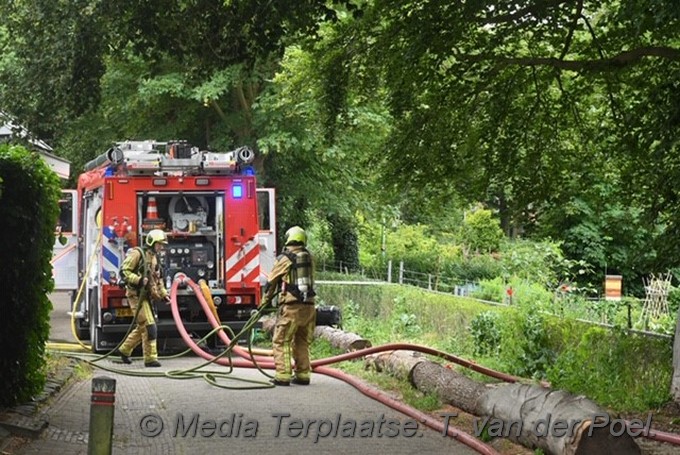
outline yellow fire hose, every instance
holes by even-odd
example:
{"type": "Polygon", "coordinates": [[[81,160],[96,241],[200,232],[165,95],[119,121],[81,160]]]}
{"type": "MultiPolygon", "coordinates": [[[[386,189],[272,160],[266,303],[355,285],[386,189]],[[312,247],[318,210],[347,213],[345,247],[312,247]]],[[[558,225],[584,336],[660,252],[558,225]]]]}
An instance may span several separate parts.
{"type": "MultiPolygon", "coordinates": [[[[76,332],[76,309],[84,290],[86,282],[103,237],[103,234],[100,232],[92,254],[88,262],[85,275],[84,275],[71,309],[71,332],[74,339],[78,343],[46,342],[46,348],[54,352],[71,353],[81,359],[87,361],[94,366],[108,371],[137,376],[173,376],[181,378],[190,377],[192,372],[198,373],[198,369],[213,362],[208,362],[199,367],[195,367],[187,370],[162,373],[155,373],[133,372],[106,367],[94,363],[109,356],[115,349],[105,355],[101,356],[91,352],[92,348],[80,340],[76,332]],[[81,356],[88,356],[88,355],[97,357],[90,362],[81,356]]],[[[219,321],[217,311],[208,286],[206,281],[201,279],[200,284],[202,293],[209,303],[211,311],[219,321]]],[[[257,349],[251,348],[251,353],[255,355],[262,355],[271,356],[273,350],[257,349]]],[[[224,372],[204,372],[202,374],[213,382],[215,377],[222,376],[224,372]]],[[[179,357],[188,353],[190,349],[171,357],[179,357]]],[[[216,328],[203,338],[204,339],[216,332],[216,328]]],[[[256,383],[259,381],[246,381],[256,383]]],[[[267,383],[266,387],[271,387],[267,383]]],[[[131,330],[134,322],[130,327],[131,330]]]]}
{"type": "Polygon", "coordinates": [[[74,339],[79,344],[82,349],[91,350],[91,348],[82,342],[77,335],[76,331],[75,320],[76,308],[80,299],[96,255],[103,237],[101,230],[95,244],[94,250],[89,260],[86,268],[86,272],[83,278],[77,294],[73,302],[73,306],[71,310],[71,332],[74,339]]]}
{"type": "MultiPolygon", "coordinates": [[[[200,279],[198,282],[203,295],[208,304],[213,315],[214,315],[220,326],[222,324],[218,315],[216,307],[212,298],[210,290],[208,285],[205,279],[200,279]]],[[[272,356],[273,352],[271,349],[267,350],[268,349],[251,348],[251,352],[255,355],[272,356]]]]}

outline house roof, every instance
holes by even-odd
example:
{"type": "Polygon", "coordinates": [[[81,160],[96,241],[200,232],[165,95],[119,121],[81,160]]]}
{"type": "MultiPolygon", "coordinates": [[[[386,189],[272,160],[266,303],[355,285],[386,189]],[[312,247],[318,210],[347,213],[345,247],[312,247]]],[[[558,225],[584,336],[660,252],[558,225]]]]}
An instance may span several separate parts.
{"type": "Polygon", "coordinates": [[[14,137],[18,137],[25,138],[41,155],[45,161],[61,178],[68,179],[70,174],[70,162],[67,160],[52,153],[53,148],[43,141],[34,137],[25,127],[14,122],[11,116],[0,110],[0,140],[7,139],[14,137]]]}
{"type": "Polygon", "coordinates": [[[0,138],[6,138],[14,136],[18,136],[23,138],[27,138],[29,142],[41,151],[49,152],[53,151],[52,147],[43,141],[39,139],[34,138],[26,128],[19,124],[15,123],[10,115],[0,110],[0,138]]]}

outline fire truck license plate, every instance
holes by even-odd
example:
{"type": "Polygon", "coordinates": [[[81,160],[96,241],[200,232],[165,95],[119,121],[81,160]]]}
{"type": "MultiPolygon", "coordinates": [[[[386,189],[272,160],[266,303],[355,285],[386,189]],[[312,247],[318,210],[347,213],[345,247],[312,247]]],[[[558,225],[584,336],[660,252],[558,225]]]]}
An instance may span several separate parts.
{"type": "Polygon", "coordinates": [[[133,313],[131,308],[117,308],[116,311],[116,316],[119,317],[132,317],[133,313]]]}

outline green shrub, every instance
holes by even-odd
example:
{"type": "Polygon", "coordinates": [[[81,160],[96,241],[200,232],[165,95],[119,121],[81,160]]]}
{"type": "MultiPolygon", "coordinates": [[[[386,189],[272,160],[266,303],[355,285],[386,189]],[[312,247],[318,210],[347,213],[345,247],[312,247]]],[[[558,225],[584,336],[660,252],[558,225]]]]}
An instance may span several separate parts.
{"type": "Polygon", "coordinates": [[[404,268],[407,270],[424,273],[430,273],[437,262],[437,244],[434,238],[428,235],[426,226],[418,225],[403,225],[398,227],[395,231],[387,234],[386,245],[386,256],[404,262],[404,268]]]}
{"type": "Polygon", "coordinates": [[[478,283],[478,287],[472,292],[471,296],[478,299],[501,303],[504,302],[504,298],[508,286],[502,278],[498,277],[490,280],[482,280],[478,283]]]}
{"type": "Polygon", "coordinates": [[[498,326],[499,317],[497,313],[492,311],[485,311],[475,316],[470,325],[471,334],[474,341],[475,350],[475,354],[484,356],[497,354],[500,348],[501,342],[501,333],[498,326]]]}
{"type": "Polygon", "coordinates": [[[668,295],[668,299],[669,311],[671,315],[677,315],[680,307],[680,288],[671,285],[668,295]]]}
{"type": "Polygon", "coordinates": [[[423,331],[419,325],[417,316],[415,315],[403,296],[399,296],[394,299],[394,305],[391,320],[391,325],[393,336],[393,338],[411,338],[419,335],[423,331]]]}
{"type": "Polygon", "coordinates": [[[571,333],[577,336],[562,349],[555,362],[548,372],[548,377],[554,388],[563,388],[577,394],[584,394],[602,404],[611,406],[618,410],[639,411],[657,407],[670,399],[670,385],[672,374],[672,343],[666,339],[658,339],[628,334],[622,331],[612,331],[598,327],[591,327],[581,324],[573,326],[571,333]]]}
{"type": "Polygon", "coordinates": [[[472,251],[487,253],[497,251],[504,236],[504,234],[500,226],[500,221],[494,217],[491,210],[478,208],[468,213],[467,213],[463,221],[461,236],[464,244],[472,251]]]}
{"type": "Polygon", "coordinates": [[[352,272],[357,272],[360,268],[358,246],[358,237],[356,231],[354,219],[337,215],[329,216],[328,222],[331,232],[333,252],[334,259],[345,268],[352,272]]]}
{"type": "Polygon", "coordinates": [[[54,288],[50,261],[54,242],[54,229],[58,214],[58,204],[60,189],[58,178],[36,153],[31,153],[22,147],[0,144],[0,218],[3,224],[4,239],[0,244],[0,256],[4,262],[0,274],[0,281],[3,285],[0,311],[4,315],[0,320],[0,380],[4,390],[0,397],[0,405],[6,406],[27,400],[42,389],[45,380],[44,365],[44,346],[49,334],[49,316],[52,307],[47,295],[54,288]]]}
{"type": "MultiPolygon", "coordinates": [[[[672,370],[672,347],[669,340],[630,335],[623,331],[594,327],[589,324],[542,314],[527,305],[520,305],[491,307],[477,301],[405,286],[356,286],[324,284],[317,289],[325,304],[339,305],[343,310],[344,328],[368,338],[374,346],[397,341],[421,344],[472,359],[485,366],[519,376],[549,379],[554,388],[585,395],[603,405],[618,411],[627,411],[652,409],[668,400],[672,370]]],[[[477,374],[476,380],[488,379],[477,374]]]]}
{"type": "Polygon", "coordinates": [[[475,282],[500,276],[502,272],[501,264],[496,258],[490,255],[471,255],[473,256],[456,258],[451,262],[442,264],[440,269],[442,274],[449,280],[456,283],[475,282]]]}
{"type": "Polygon", "coordinates": [[[541,242],[518,239],[504,242],[501,251],[501,262],[505,276],[526,279],[545,285],[555,284],[564,272],[564,259],[561,249],[557,243],[545,241],[541,242]]]}
{"type": "Polygon", "coordinates": [[[499,277],[489,280],[483,280],[479,282],[479,287],[471,294],[476,298],[497,302],[523,306],[530,310],[534,311],[538,309],[543,309],[550,310],[554,299],[554,294],[539,284],[515,277],[507,281],[499,277]],[[512,288],[512,299],[508,298],[508,288],[512,288]]]}
{"type": "Polygon", "coordinates": [[[321,217],[313,211],[308,211],[307,216],[309,220],[309,224],[306,230],[308,238],[307,248],[312,252],[315,262],[317,266],[325,264],[334,264],[334,258],[331,229],[329,222],[321,217]]]}
{"type": "Polygon", "coordinates": [[[501,333],[502,342],[500,352],[500,356],[507,372],[522,377],[542,379],[546,377],[548,368],[552,363],[556,355],[552,348],[546,328],[546,318],[538,313],[531,313],[521,310],[506,313],[502,320],[501,333]]]}

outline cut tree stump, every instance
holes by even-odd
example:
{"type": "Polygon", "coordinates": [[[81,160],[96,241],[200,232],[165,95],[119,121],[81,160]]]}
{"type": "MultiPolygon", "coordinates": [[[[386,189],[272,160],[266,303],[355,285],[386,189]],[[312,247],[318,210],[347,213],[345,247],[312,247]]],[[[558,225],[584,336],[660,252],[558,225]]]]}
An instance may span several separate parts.
{"type": "Polygon", "coordinates": [[[269,316],[265,316],[260,319],[260,321],[262,324],[262,330],[266,333],[271,334],[273,333],[276,321],[276,317],[269,316]]]}
{"type": "Polygon", "coordinates": [[[545,388],[534,385],[514,383],[485,384],[471,379],[453,370],[431,361],[419,354],[411,351],[392,351],[368,356],[365,365],[407,380],[421,392],[436,394],[442,401],[479,417],[479,430],[486,425],[489,436],[503,436],[531,449],[539,448],[552,455],[621,454],[641,454],[640,450],[633,438],[626,432],[616,437],[623,430],[618,421],[613,421],[606,411],[590,400],[582,396],[576,396],[564,391],[545,388]]]}

